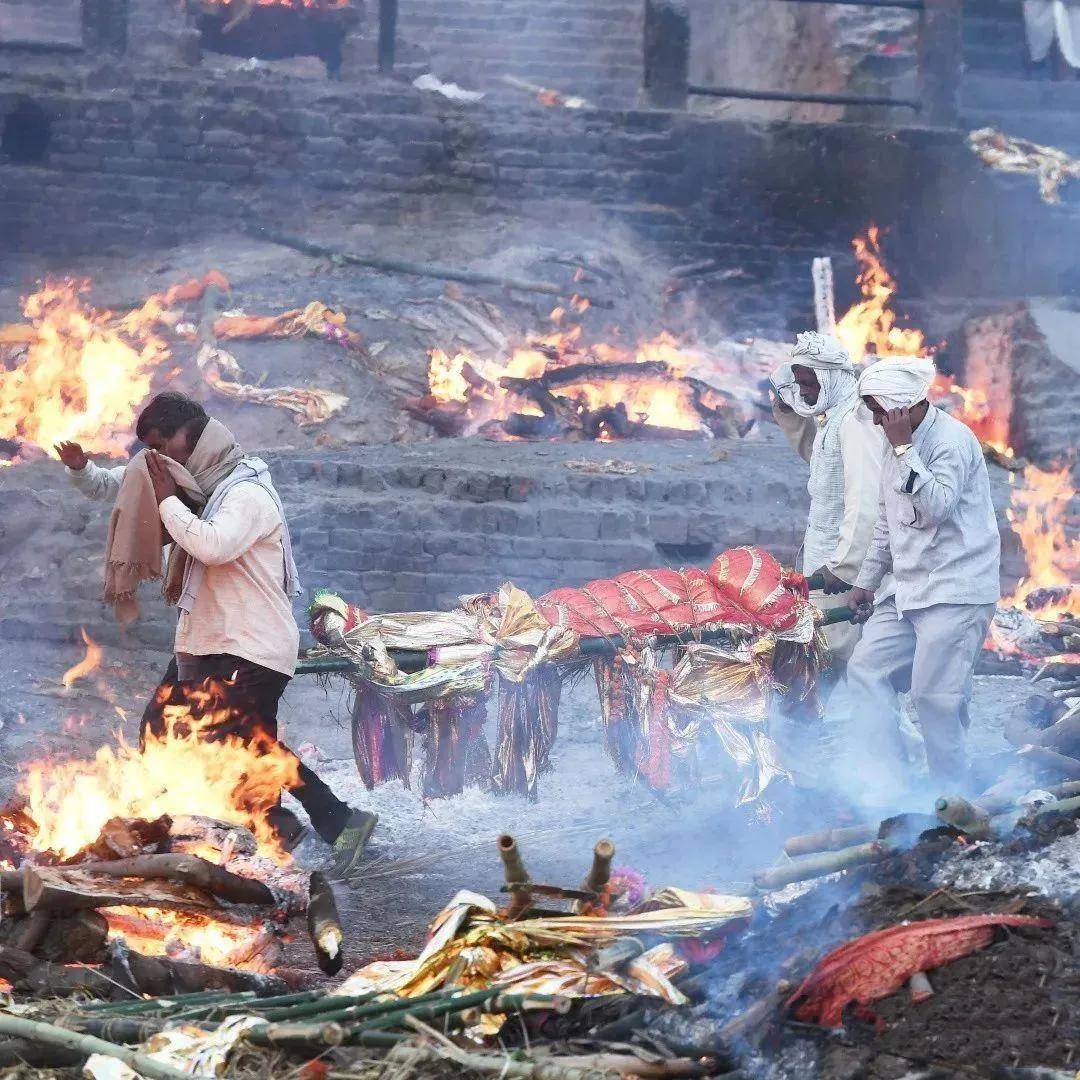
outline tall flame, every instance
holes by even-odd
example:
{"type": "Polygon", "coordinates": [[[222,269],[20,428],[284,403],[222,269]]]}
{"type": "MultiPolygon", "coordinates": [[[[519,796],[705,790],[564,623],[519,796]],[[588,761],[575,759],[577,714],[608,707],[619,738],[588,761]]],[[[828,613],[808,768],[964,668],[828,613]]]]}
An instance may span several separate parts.
{"type": "Polygon", "coordinates": [[[871,225],[864,237],[856,237],[852,242],[859,271],[856,281],[863,297],[836,324],[835,334],[844,345],[853,361],[858,364],[871,353],[878,358],[890,356],[923,356],[927,350],[924,336],[918,329],[897,327],[895,314],[890,306],[897,284],[882,262],[879,227],[871,225]]]}
{"type": "Polygon", "coordinates": [[[189,691],[193,705],[166,706],[164,730],[159,736],[148,732],[141,752],[118,735],[116,746],[101,746],[92,759],[40,760],[25,766],[21,790],[34,829],[29,838],[35,850],[69,858],[96,840],[107,821],[116,816],[152,820],[163,814],[178,815],[198,814],[251,828],[259,841],[260,852],[283,862],[279,844],[265,814],[275,804],[283,787],[295,786],[298,776],[297,759],[281,745],[259,736],[247,743],[233,735],[211,743],[200,738],[200,732],[229,718],[229,711],[216,708],[205,690],[189,691]]]}
{"type": "Polygon", "coordinates": [[[1075,492],[1068,467],[1043,471],[1031,464],[1024,469],[1024,483],[1013,487],[1008,517],[1022,545],[1027,565],[1027,575],[1022,579],[1013,595],[1003,602],[1020,608],[1040,598],[1031,595],[1038,590],[1051,590],[1053,599],[1037,604],[1035,614],[1044,619],[1060,616],[1080,619],[1080,587],[1076,585],[1080,572],[1080,541],[1066,534],[1064,518],[1075,492]]]}
{"type": "Polygon", "coordinates": [[[118,320],[85,304],[80,296],[90,285],[85,281],[48,282],[24,301],[24,314],[30,325],[25,355],[10,369],[0,364],[0,437],[24,439],[45,449],[65,439],[79,441],[90,451],[122,451],[129,440],[136,409],[149,393],[153,369],[170,355],[168,343],[155,332],[163,313],[161,297],[151,297],[144,306],[118,320]]]}
{"type": "MultiPolygon", "coordinates": [[[[927,356],[933,352],[920,329],[897,326],[897,316],[890,306],[897,289],[896,281],[884,265],[881,247],[881,230],[872,224],[864,236],[858,236],[852,242],[859,271],[856,279],[862,298],[851,307],[837,323],[835,333],[855,363],[901,357],[927,356]]],[[[1008,457],[1014,456],[1009,443],[1008,419],[994,413],[985,390],[978,386],[965,386],[938,372],[930,389],[929,398],[972,429],[980,441],[1008,457]]]]}

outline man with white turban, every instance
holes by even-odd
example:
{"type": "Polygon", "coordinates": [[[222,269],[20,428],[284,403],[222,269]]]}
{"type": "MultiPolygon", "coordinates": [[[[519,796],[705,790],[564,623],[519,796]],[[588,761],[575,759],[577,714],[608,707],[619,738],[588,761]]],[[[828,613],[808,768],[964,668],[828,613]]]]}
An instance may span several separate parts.
{"type": "Polygon", "coordinates": [[[880,508],[872,542],[857,578],[852,598],[865,627],[848,665],[848,683],[862,744],[859,778],[876,801],[887,802],[906,786],[894,686],[908,686],[925,744],[930,779],[941,794],[967,787],[964,728],[974,666],[1000,594],[1000,540],[985,461],[978,440],[968,427],[925,400],[935,372],[930,359],[883,359],[863,371],[858,392],[891,445],[883,462],[880,508]],[[875,592],[890,570],[895,584],[875,599],[875,592]]]}
{"type": "MultiPolygon", "coordinates": [[[[803,543],[801,566],[804,574],[823,577],[825,594],[845,594],[851,589],[871,541],[878,510],[881,461],[884,445],[880,434],[860,409],[855,369],[842,343],[830,336],[809,332],[798,335],[789,363],[780,365],[770,377],[776,394],[773,415],[798,454],[809,462],[810,510],[803,543]]],[[[846,662],[860,634],[860,628],[846,622],[825,629],[834,660],[846,662]]],[[[821,608],[846,604],[846,596],[835,602],[815,599],[821,608]]]]}

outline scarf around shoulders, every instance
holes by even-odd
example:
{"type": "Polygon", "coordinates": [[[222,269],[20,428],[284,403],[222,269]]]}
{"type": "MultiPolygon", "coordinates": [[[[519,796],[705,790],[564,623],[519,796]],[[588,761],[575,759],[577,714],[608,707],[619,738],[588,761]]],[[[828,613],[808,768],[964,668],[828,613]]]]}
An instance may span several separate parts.
{"type": "MultiPolygon", "coordinates": [[[[126,626],[138,616],[137,589],[143,581],[164,578],[163,591],[168,603],[177,604],[189,556],[175,543],[163,575],[163,547],[171,540],[161,521],[157,500],[147,468],[146,451],[142,451],[128,464],[110,517],[106,544],[104,599],[114,606],[119,621],[126,626]]],[[[219,421],[210,419],[185,467],[168,458],[164,460],[187,501],[198,510],[202,509],[218,487],[245,457],[230,431],[219,421]]]]}

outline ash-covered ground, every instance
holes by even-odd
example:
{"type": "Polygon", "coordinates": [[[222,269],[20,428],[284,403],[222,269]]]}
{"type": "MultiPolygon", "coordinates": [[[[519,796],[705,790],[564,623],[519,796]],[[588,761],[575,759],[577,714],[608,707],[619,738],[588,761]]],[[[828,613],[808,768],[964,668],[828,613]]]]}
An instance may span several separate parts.
{"type": "MultiPolygon", "coordinates": [[[[533,879],[570,886],[581,880],[598,837],[614,840],[618,863],[636,867],[655,885],[746,890],[754,870],[773,864],[790,835],[857,821],[838,789],[815,792],[777,785],[761,805],[739,808],[705,755],[702,786],[656,796],[618,776],[603,750],[595,693],[588,683],[565,695],[552,765],[535,803],[471,788],[457,798],[424,801],[418,784],[364,791],[352,762],[345,687],[308,678],[293,681],[281,709],[283,736],[351,803],[377,811],[381,819],[362,873],[338,892],[346,925],[347,971],[376,957],[415,953],[432,916],[462,887],[497,897],[502,877],[494,839],[505,831],[516,836],[533,879]]],[[[58,266],[40,261],[8,265],[0,282],[0,322],[18,317],[16,299],[36,277],[63,273],[93,277],[92,301],[122,310],[174,281],[218,267],[233,280],[233,304],[251,313],[270,313],[318,299],[346,309],[378,362],[365,371],[346,365],[331,344],[308,340],[237,342],[235,352],[254,382],[318,386],[349,395],[349,408],[322,428],[300,429],[280,410],[220,403],[223,414],[249,448],[277,448],[281,461],[331,450],[339,457],[348,444],[424,438],[428,432],[402,414],[401,396],[423,391],[427,348],[483,345],[454,312],[441,281],[392,277],[321,262],[241,237],[227,237],[162,256],[58,266]]],[[[741,1046],[749,1075],[895,1078],[923,1074],[928,1060],[940,1075],[963,1075],[971,1061],[1068,1066],[1068,1031],[1046,1011],[1074,987],[1072,931],[1062,930],[1044,957],[1018,935],[934,978],[936,998],[915,1008],[900,994],[881,1008],[895,1034],[832,1039],[787,1029],[741,1046]],[[948,1037],[966,1026],[973,1034],[966,1047],[948,1037]],[[1025,1009],[1046,1025],[1025,1026],[1025,1009]]],[[[718,961],[706,998],[666,1031],[670,1043],[704,1025],[710,1032],[784,979],[801,978],[826,949],[866,929],[905,917],[939,887],[958,899],[928,902],[927,911],[1002,910],[1027,886],[1064,899],[1075,890],[1076,836],[1063,836],[1036,852],[981,847],[926,865],[888,867],[793,892],[786,904],[767,906],[750,935],[718,961]]],[[[107,632],[102,669],[65,691],[59,678],[85,651],[75,635],[0,636],[0,791],[11,798],[27,761],[47,756],[88,756],[119,732],[134,741],[138,717],[168,659],[168,640],[118,634],[107,632]]],[[[58,609],[93,612],[99,586],[105,510],[84,511],[56,465],[42,463],[0,471],[0,622],[17,608],[20,627],[35,604],[43,627],[58,609]]],[[[535,248],[535,229],[478,228],[475,218],[395,234],[393,250],[520,273],[554,265],[569,283],[575,265],[591,266],[589,287],[618,300],[616,308],[589,312],[596,329],[619,326],[629,342],[660,327],[660,308],[639,306],[640,295],[659,296],[665,273],[646,258],[629,256],[615,265],[590,255],[589,239],[535,248]]],[[[686,457],[735,490],[767,471],[776,490],[758,501],[732,496],[721,509],[738,542],[758,540],[777,523],[796,536],[804,518],[804,468],[770,429],[743,441],[655,449],[655,476],[677,473],[686,457]]],[[[1006,747],[1001,727],[1029,693],[1020,677],[977,677],[969,744],[989,783],[1006,747]]],[[[724,333],[722,291],[691,290],[666,311],[665,326],[685,319],[724,333]]],[[[517,328],[545,329],[552,300],[478,289],[517,328]]],[[[571,452],[588,458],[649,456],[649,449],[588,446],[571,452]]],[[[287,963],[315,977],[308,946],[301,937],[288,948],[287,963]]],[[[377,230],[351,229],[348,246],[387,247],[377,230]]],[[[179,387],[205,391],[178,347],[179,387]]],[[[999,510],[1009,501],[1004,474],[992,469],[999,510]]],[[[489,450],[461,450],[462,464],[480,468],[489,450]]],[[[310,839],[299,854],[317,865],[326,849],[310,839]]],[[[167,618],[149,589],[148,602],[156,626],[167,629],[167,618]]],[[[339,493],[313,485],[310,497],[328,505],[339,493]]],[[[424,448],[430,457],[460,451],[436,442],[424,448]]],[[[790,562],[795,547],[776,554],[790,562]]]]}

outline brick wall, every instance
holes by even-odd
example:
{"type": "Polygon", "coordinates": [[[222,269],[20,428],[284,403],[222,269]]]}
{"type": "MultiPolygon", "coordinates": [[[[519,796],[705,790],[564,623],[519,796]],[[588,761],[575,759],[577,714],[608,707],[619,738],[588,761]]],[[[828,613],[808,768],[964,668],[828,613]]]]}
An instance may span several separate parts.
{"type": "MultiPolygon", "coordinates": [[[[706,563],[723,548],[754,541],[790,562],[800,544],[806,513],[805,472],[774,428],[759,440],[726,444],[731,455],[721,463],[712,459],[710,443],[626,443],[618,454],[641,470],[630,476],[578,473],[564,463],[589,457],[599,465],[612,451],[603,445],[551,444],[542,459],[532,444],[497,444],[476,440],[354,449],[349,455],[299,456],[266,454],[290,521],[298,564],[307,593],[325,586],[373,610],[388,611],[454,607],[460,594],[492,590],[508,579],[535,594],[638,568],[706,563]]],[[[113,619],[100,603],[102,553],[109,508],[74,495],[56,465],[38,464],[10,468],[0,480],[0,639],[76,640],[80,625],[107,645],[120,640],[113,619]],[[27,544],[33,521],[43,517],[50,521],[50,540],[45,546],[27,544]],[[36,508],[35,516],[15,512],[28,504],[36,508]]],[[[148,587],[143,590],[144,618],[134,631],[137,640],[168,646],[174,618],[148,587]]],[[[304,625],[302,603],[296,617],[304,625]]]]}
{"type": "Polygon", "coordinates": [[[676,261],[712,257],[743,274],[728,287],[734,332],[781,333],[810,317],[806,269],[814,255],[833,255],[840,284],[854,278],[849,239],[873,220],[890,230],[890,263],[910,299],[1058,294],[1069,269],[1077,223],[1074,206],[1045,207],[1026,182],[1005,185],[971,156],[961,134],[914,128],[892,130],[850,124],[748,123],[652,111],[547,109],[537,105],[456,107],[395,82],[374,80],[363,86],[281,79],[272,75],[103,66],[89,71],[45,62],[0,74],[0,118],[23,96],[42,106],[53,117],[48,158],[39,165],[0,164],[0,248],[60,254],[167,244],[278,215],[283,200],[290,206],[290,224],[301,232],[312,218],[388,221],[456,199],[473,212],[518,215],[524,205],[563,226],[578,212],[620,223],[676,261]]]}
{"type": "Polygon", "coordinates": [[[598,105],[629,105],[635,101],[642,83],[642,0],[472,0],[401,0],[399,10],[399,34],[402,41],[425,49],[435,73],[469,87],[492,87],[502,75],[513,75],[536,84],[587,97],[598,105]]]}

